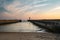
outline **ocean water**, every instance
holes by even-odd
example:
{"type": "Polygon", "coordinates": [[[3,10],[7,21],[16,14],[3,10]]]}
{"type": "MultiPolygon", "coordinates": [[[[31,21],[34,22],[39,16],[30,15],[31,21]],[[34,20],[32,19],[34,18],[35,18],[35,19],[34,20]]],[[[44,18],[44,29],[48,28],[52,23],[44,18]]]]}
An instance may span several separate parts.
{"type": "Polygon", "coordinates": [[[38,26],[36,26],[30,22],[20,22],[16,23],[8,24],[4,25],[0,25],[0,32],[45,32],[45,30],[41,28],[38,28],[38,26]]]}

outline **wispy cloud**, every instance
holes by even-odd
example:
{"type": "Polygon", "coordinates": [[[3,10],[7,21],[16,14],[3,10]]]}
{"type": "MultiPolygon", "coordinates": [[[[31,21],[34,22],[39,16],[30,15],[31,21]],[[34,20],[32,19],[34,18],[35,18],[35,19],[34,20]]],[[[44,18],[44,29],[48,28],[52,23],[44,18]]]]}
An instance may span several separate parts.
{"type": "Polygon", "coordinates": [[[55,11],[60,10],[60,6],[57,6],[57,7],[50,9],[49,12],[53,12],[53,11],[57,12],[55,11]]]}
{"type": "Polygon", "coordinates": [[[39,7],[49,5],[47,4],[40,4],[32,6],[32,8],[35,7],[39,7]]]}
{"type": "Polygon", "coordinates": [[[39,3],[49,1],[47,0],[34,0],[32,4],[38,4],[39,3]]]}
{"type": "Polygon", "coordinates": [[[51,11],[55,11],[60,9],[60,5],[59,7],[56,7],[50,10],[51,11]]]}
{"type": "Polygon", "coordinates": [[[0,0],[0,13],[7,11],[7,12],[9,11],[5,9],[5,5],[6,6],[13,2],[13,0],[0,0]]]}

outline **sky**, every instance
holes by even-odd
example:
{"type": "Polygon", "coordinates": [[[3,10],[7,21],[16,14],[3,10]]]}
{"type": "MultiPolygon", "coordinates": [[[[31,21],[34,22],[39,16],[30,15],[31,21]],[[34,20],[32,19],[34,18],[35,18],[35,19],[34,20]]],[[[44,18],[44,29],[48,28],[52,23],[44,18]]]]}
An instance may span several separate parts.
{"type": "Polygon", "coordinates": [[[31,17],[31,19],[60,19],[60,0],[0,0],[0,19],[29,19],[27,18],[31,17]]]}

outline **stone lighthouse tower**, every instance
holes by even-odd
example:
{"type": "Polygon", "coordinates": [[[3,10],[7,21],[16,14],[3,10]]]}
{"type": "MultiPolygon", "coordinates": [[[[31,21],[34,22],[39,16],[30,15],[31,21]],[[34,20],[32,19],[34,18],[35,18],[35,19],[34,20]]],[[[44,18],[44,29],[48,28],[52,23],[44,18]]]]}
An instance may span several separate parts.
{"type": "Polygon", "coordinates": [[[29,21],[31,19],[29,16],[29,21]]]}

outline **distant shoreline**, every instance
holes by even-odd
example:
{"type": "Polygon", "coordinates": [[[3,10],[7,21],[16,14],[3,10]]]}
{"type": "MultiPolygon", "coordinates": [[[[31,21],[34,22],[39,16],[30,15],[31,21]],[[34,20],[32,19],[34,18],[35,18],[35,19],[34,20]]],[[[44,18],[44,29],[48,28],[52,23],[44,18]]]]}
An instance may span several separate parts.
{"type": "Polygon", "coordinates": [[[0,25],[8,24],[13,23],[20,22],[17,20],[0,20],[0,25]]]}

